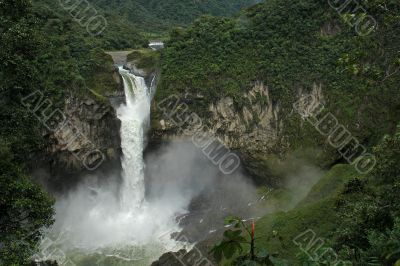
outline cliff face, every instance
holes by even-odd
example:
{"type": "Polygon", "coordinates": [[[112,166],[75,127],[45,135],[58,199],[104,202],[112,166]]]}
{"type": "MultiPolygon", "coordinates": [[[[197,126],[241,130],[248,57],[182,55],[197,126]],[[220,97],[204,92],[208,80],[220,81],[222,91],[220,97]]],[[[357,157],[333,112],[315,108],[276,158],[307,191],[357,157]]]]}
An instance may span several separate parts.
{"type": "Polygon", "coordinates": [[[120,154],[120,138],[119,136],[120,122],[117,117],[115,110],[108,101],[100,101],[94,97],[88,95],[84,96],[77,96],[70,92],[65,99],[64,108],[63,112],[67,119],[66,125],[56,132],[48,135],[48,144],[47,151],[51,160],[50,164],[53,173],[77,173],[88,170],[91,171],[110,163],[118,163],[120,154]]]}
{"type": "Polygon", "coordinates": [[[103,173],[107,174],[120,166],[120,123],[115,109],[124,99],[123,85],[117,69],[113,65],[111,56],[104,54],[100,54],[101,62],[101,67],[92,70],[92,73],[88,73],[85,80],[87,88],[76,89],[65,91],[62,102],[58,102],[56,111],[63,119],[56,131],[43,130],[43,136],[45,140],[45,146],[38,156],[38,162],[33,162],[32,167],[34,174],[38,168],[46,171],[35,176],[46,184],[57,189],[67,188],[80,180],[82,176],[91,173],[99,174],[103,173]]]}
{"type": "MultiPolygon", "coordinates": [[[[203,125],[202,130],[210,136],[216,137],[228,148],[236,151],[241,155],[245,168],[255,177],[264,178],[270,174],[269,164],[265,163],[273,157],[281,157],[295,149],[296,143],[301,136],[293,133],[291,120],[296,120],[296,125],[303,127],[308,126],[293,109],[283,109],[279,102],[273,102],[268,86],[258,81],[248,92],[243,94],[245,104],[240,107],[234,104],[234,99],[227,97],[222,98],[216,102],[207,102],[199,95],[194,96],[189,94],[176,96],[180,99],[180,109],[190,108],[191,105],[196,105],[199,100],[208,107],[199,116],[203,125]]],[[[172,122],[168,115],[159,111],[156,102],[153,106],[153,126],[152,139],[159,142],[183,139],[194,135],[198,128],[191,128],[186,124],[180,127],[172,122]]],[[[314,84],[313,88],[308,92],[298,91],[297,98],[293,101],[301,105],[302,98],[306,95],[311,96],[318,102],[323,102],[324,98],[321,85],[314,84]]],[[[306,109],[307,103],[304,103],[306,109]]]]}
{"type": "Polygon", "coordinates": [[[280,109],[279,104],[274,104],[269,95],[268,87],[261,83],[257,83],[250,91],[242,96],[247,100],[249,104],[244,106],[240,109],[236,110],[233,104],[233,99],[229,97],[224,98],[220,100],[215,104],[210,104],[209,110],[212,115],[209,124],[211,125],[210,130],[219,136],[224,143],[233,149],[238,149],[250,151],[271,149],[277,143],[282,126],[282,121],[280,117],[280,109]]]}

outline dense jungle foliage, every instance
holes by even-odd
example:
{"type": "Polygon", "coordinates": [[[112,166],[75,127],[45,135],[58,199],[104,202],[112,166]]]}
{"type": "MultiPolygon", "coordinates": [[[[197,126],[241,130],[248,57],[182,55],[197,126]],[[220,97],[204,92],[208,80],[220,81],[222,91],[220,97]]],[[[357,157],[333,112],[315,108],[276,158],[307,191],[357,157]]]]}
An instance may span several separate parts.
{"type": "MultiPolygon", "coordinates": [[[[114,91],[116,85],[112,78],[114,67],[110,58],[103,50],[133,49],[145,47],[148,43],[142,31],[146,25],[140,20],[129,21],[118,14],[118,10],[110,9],[111,4],[104,5],[104,10],[97,6],[93,6],[98,14],[105,17],[108,26],[98,35],[90,34],[85,24],[89,18],[82,14],[72,13],[60,5],[71,3],[70,1],[29,0],[0,0],[0,65],[0,94],[1,108],[0,121],[1,125],[0,134],[0,214],[0,265],[24,265],[29,263],[29,259],[37,250],[42,228],[51,225],[53,221],[53,199],[37,185],[31,181],[28,175],[29,167],[35,160],[35,156],[44,150],[46,144],[43,139],[44,129],[41,123],[21,102],[23,98],[38,91],[43,94],[44,98],[52,102],[54,108],[63,106],[65,95],[69,92],[79,95],[92,94],[100,98],[109,91],[114,91]]],[[[151,21],[157,16],[167,16],[151,22],[156,29],[166,19],[175,25],[190,21],[199,13],[212,13],[218,15],[230,14],[235,10],[250,2],[245,0],[236,5],[228,4],[229,12],[217,5],[207,8],[209,4],[193,5],[187,2],[185,6],[177,5],[169,10],[169,14],[162,12],[162,7],[154,9],[154,16],[147,13],[151,21]],[[184,21],[173,17],[179,9],[180,15],[187,14],[184,21]],[[197,10],[188,10],[193,7],[197,10]]],[[[142,1],[146,8],[153,8],[157,3],[142,1]]],[[[81,10],[76,9],[73,13],[83,11],[87,6],[83,5],[81,10]]],[[[136,14],[143,14],[139,10],[135,10],[136,14]]],[[[114,5],[116,9],[121,5],[114,5]]]]}
{"type": "Polygon", "coordinates": [[[398,201],[399,189],[399,172],[397,166],[400,162],[400,124],[395,134],[386,135],[372,150],[377,156],[377,164],[374,170],[368,175],[359,174],[351,165],[337,164],[329,170],[325,174],[311,190],[307,196],[293,209],[264,216],[256,224],[256,247],[265,249],[270,253],[289,260],[289,265],[355,265],[359,266],[368,265],[374,265],[397,266],[400,262],[399,222],[400,214],[400,206],[398,201]]]}
{"type": "Polygon", "coordinates": [[[27,175],[26,166],[35,154],[42,146],[40,124],[36,119],[21,103],[22,98],[37,90],[46,90],[46,85],[42,79],[40,60],[46,47],[42,36],[38,33],[39,21],[33,14],[28,1],[0,1],[0,20],[1,30],[0,41],[1,45],[0,54],[0,106],[1,110],[0,115],[1,126],[0,131],[0,248],[0,265],[25,265],[36,250],[37,243],[41,235],[40,229],[44,226],[49,226],[53,221],[53,201],[40,187],[33,183],[27,175]]]}
{"type": "Polygon", "coordinates": [[[233,15],[242,8],[255,4],[258,0],[240,0],[236,1],[222,0],[201,0],[197,1],[189,0],[180,0],[182,1],[168,0],[161,1],[155,0],[141,0],[125,1],[115,0],[111,1],[101,0],[95,0],[94,3],[101,8],[108,10],[112,13],[117,14],[136,26],[138,28],[150,33],[154,32],[159,33],[169,29],[171,26],[184,25],[188,24],[201,15],[208,14],[218,16],[228,16],[233,15]]]}
{"type": "Polygon", "coordinates": [[[205,16],[195,21],[188,29],[173,29],[161,58],[162,78],[156,97],[159,101],[171,94],[195,96],[188,102],[191,109],[206,119],[208,115],[208,105],[225,97],[232,97],[237,109],[250,104],[242,95],[261,80],[268,87],[274,102],[281,106],[284,114],[285,136],[294,144],[290,149],[315,143],[325,144],[313,128],[288,115],[300,91],[310,91],[314,84],[321,85],[326,109],[333,113],[357,138],[377,155],[377,168],[366,177],[358,174],[349,166],[338,166],[329,171],[313,189],[307,198],[290,212],[264,216],[257,227],[258,234],[268,239],[261,239],[258,244],[272,253],[291,260],[290,265],[334,265],[334,260],[310,258],[292,243],[294,237],[310,228],[316,231],[318,236],[327,238],[328,243],[324,250],[331,247],[339,254],[339,258],[355,265],[398,265],[400,257],[398,188],[399,132],[396,127],[400,120],[400,100],[399,96],[400,74],[400,2],[391,0],[359,1],[368,14],[357,14],[349,8],[340,14],[325,1],[311,0],[293,1],[270,0],[248,9],[235,19],[205,16]],[[378,25],[368,34],[359,34],[349,20],[372,15],[378,25]]]}
{"type": "MultiPolygon", "coordinates": [[[[197,101],[189,102],[190,107],[204,118],[208,114],[207,105],[224,97],[232,97],[238,109],[249,104],[242,96],[258,81],[268,86],[274,102],[282,107],[282,112],[288,114],[300,90],[307,91],[315,84],[321,84],[327,107],[364,144],[372,150],[378,159],[375,169],[367,175],[360,175],[349,165],[338,164],[330,169],[301,203],[291,210],[264,216],[256,224],[256,234],[266,236],[255,243],[270,253],[264,259],[276,254],[294,265],[319,265],[322,261],[306,256],[293,242],[293,238],[310,228],[327,241],[327,247],[332,247],[341,260],[350,262],[354,265],[400,265],[400,206],[398,198],[400,194],[399,172],[400,158],[400,75],[400,4],[398,0],[363,0],[359,2],[377,22],[377,27],[369,34],[360,36],[349,22],[354,16],[349,10],[340,14],[324,0],[302,0],[298,1],[268,0],[243,11],[233,18],[224,17],[256,1],[143,1],[93,1],[99,13],[107,19],[108,27],[99,36],[92,36],[55,1],[45,0],[0,0],[0,253],[0,265],[25,265],[36,250],[41,233],[40,229],[53,223],[53,199],[31,180],[28,174],[29,165],[44,148],[42,124],[21,103],[21,99],[38,90],[56,106],[63,106],[65,93],[104,95],[115,86],[111,77],[114,68],[110,57],[104,54],[104,50],[135,49],[140,52],[130,54],[132,60],[142,58],[143,67],[152,69],[156,61],[160,60],[161,81],[156,96],[157,101],[172,94],[185,95],[204,95],[197,101]],[[140,49],[147,45],[147,38],[158,35],[170,27],[186,25],[201,14],[210,14],[197,19],[187,28],[176,27],[171,31],[161,58],[140,49]]],[[[317,139],[314,128],[300,127],[299,119],[285,118],[285,134],[298,146],[310,144],[307,139],[317,139]]]]}
{"type": "Polygon", "coordinates": [[[82,47],[99,48],[106,50],[116,50],[129,49],[147,46],[147,41],[141,32],[131,23],[115,14],[108,8],[104,10],[96,6],[91,2],[85,2],[73,1],[72,3],[82,3],[70,9],[71,3],[67,1],[33,0],[33,5],[38,16],[42,18],[47,28],[47,33],[51,36],[60,36],[62,41],[67,45],[74,45],[75,50],[82,51],[82,47]],[[105,17],[105,29],[98,35],[94,36],[89,34],[87,27],[88,22],[95,14],[105,17]],[[65,2],[70,4],[60,4],[65,2]]]}
{"type": "MultiPolygon", "coordinates": [[[[33,93],[38,92],[48,101],[52,103],[52,108],[63,108],[65,95],[69,92],[79,95],[101,95],[108,90],[114,90],[116,85],[112,78],[114,68],[111,58],[99,47],[119,48],[114,44],[108,44],[107,39],[92,37],[72,18],[53,9],[24,0],[12,1],[0,1],[0,25],[1,31],[0,41],[1,45],[0,54],[0,99],[1,103],[0,156],[1,171],[0,184],[0,245],[0,265],[24,265],[37,250],[42,228],[51,225],[53,221],[53,200],[37,185],[33,183],[28,175],[29,167],[38,159],[34,158],[46,149],[43,136],[46,132],[42,122],[45,117],[37,118],[23,103],[23,99],[33,93]]],[[[144,38],[137,40],[135,33],[127,30],[131,38],[128,44],[121,42],[122,47],[138,45],[142,47],[144,38]]],[[[113,36],[109,35],[110,40],[118,42],[118,38],[114,40],[113,36]]]]}
{"type": "MultiPolygon", "coordinates": [[[[293,2],[276,0],[271,0],[248,9],[237,19],[221,18],[206,16],[196,20],[187,30],[179,29],[173,30],[162,57],[162,79],[157,99],[165,98],[165,94],[176,93],[181,94],[190,93],[195,95],[199,93],[205,96],[205,102],[214,102],[224,97],[232,97],[239,108],[248,104],[242,95],[259,80],[269,87],[272,99],[286,110],[290,109],[300,89],[304,91],[310,90],[314,84],[321,84],[328,103],[327,109],[331,110],[342,121],[367,142],[376,143],[383,133],[393,132],[398,121],[399,111],[399,97],[392,97],[398,92],[400,59],[399,48],[399,3],[395,1],[361,1],[361,5],[377,20],[378,27],[368,35],[361,36],[345,20],[347,15],[338,13],[325,1],[305,0],[293,2]]],[[[193,109],[200,113],[204,113],[202,102],[193,102],[193,109]]]]}

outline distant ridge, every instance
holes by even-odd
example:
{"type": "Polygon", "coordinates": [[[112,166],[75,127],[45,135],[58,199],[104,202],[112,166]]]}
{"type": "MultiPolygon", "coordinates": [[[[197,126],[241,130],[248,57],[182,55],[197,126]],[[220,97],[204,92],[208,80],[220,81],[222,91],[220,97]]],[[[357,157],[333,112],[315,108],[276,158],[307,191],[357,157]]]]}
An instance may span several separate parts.
{"type": "Polygon", "coordinates": [[[199,16],[206,14],[218,16],[229,16],[233,15],[241,9],[260,2],[259,0],[165,0],[161,1],[157,0],[129,0],[125,1],[113,0],[92,0],[92,3],[107,11],[123,17],[128,21],[136,25],[140,28],[146,31],[161,31],[169,29],[172,26],[184,25],[190,23],[199,16]]]}

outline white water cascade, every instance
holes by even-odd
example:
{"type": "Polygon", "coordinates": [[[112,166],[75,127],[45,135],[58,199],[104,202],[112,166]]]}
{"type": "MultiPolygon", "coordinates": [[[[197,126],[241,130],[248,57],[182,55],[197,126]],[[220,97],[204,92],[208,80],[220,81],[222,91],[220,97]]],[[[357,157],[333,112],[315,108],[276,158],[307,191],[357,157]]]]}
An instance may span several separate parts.
{"type": "Polygon", "coordinates": [[[151,88],[147,87],[144,78],[135,75],[120,67],[119,72],[123,79],[126,103],[118,107],[117,113],[121,123],[121,146],[123,154],[122,160],[122,182],[119,184],[115,182],[101,183],[96,176],[89,176],[75,189],[69,193],[58,198],[55,206],[56,212],[55,223],[46,235],[42,242],[51,244],[52,252],[46,247],[37,254],[37,260],[61,260],[53,254],[63,254],[77,265],[84,265],[89,257],[99,265],[113,265],[108,260],[122,261],[129,262],[128,265],[148,265],[166,251],[177,251],[183,246],[169,237],[171,232],[176,232],[180,230],[175,219],[178,214],[185,211],[182,204],[164,197],[148,202],[145,199],[144,163],[143,154],[145,146],[145,134],[149,125],[150,117],[151,88]]]}
{"type": "Polygon", "coordinates": [[[150,92],[143,77],[136,76],[121,67],[119,71],[123,79],[126,101],[126,105],[122,105],[118,110],[118,116],[121,121],[121,146],[123,154],[122,163],[123,172],[122,173],[123,181],[121,189],[121,207],[126,210],[140,209],[144,201],[145,192],[144,177],[144,164],[143,160],[144,140],[144,134],[145,128],[148,124],[150,115],[150,92]]]}

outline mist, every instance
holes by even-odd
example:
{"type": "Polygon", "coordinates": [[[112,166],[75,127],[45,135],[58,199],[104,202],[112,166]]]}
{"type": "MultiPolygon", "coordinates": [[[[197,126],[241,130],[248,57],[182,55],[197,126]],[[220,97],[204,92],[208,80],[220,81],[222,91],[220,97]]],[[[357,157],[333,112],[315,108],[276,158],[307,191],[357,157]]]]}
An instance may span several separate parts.
{"type": "MultiPolygon", "coordinates": [[[[275,193],[271,198],[267,198],[266,211],[269,213],[277,211],[287,211],[295,207],[304,199],[323,176],[324,172],[319,166],[315,165],[315,160],[309,153],[311,152],[300,152],[288,154],[284,159],[271,159],[268,165],[272,178],[279,184],[274,187],[268,187],[271,191],[269,192],[275,193]]],[[[318,154],[318,151],[311,151],[315,154],[318,154]]]]}
{"type": "Polygon", "coordinates": [[[185,228],[188,238],[194,241],[198,241],[206,237],[206,233],[214,226],[223,226],[223,219],[226,215],[240,212],[240,206],[246,207],[248,203],[256,200],[256,191],[251,182],[238,172],[235,174],[226,176],[220,172],[217,166],[213,165],[205,155],[189,141],[167,143],[158,149],[148,153],[145,159],[145,169],[146,197],[140,208],[126,209],[121,204],[121,187],[123,182],[119,176],[102,177],[94,175],[88,176],[72,190],[65,194],[57,197],[55,223],[48,235],[57,240],[57,246],[66,253],[76,251],[87,253],[103,252],[108,249],[123,249],[127,247],[150,246],[157,248],[154,258],[167,251],[175,251],[190,244],[188,243],[177,243],[172,238],[168,241],[158,238],[166,232],[180,232],[185,228]]]}

